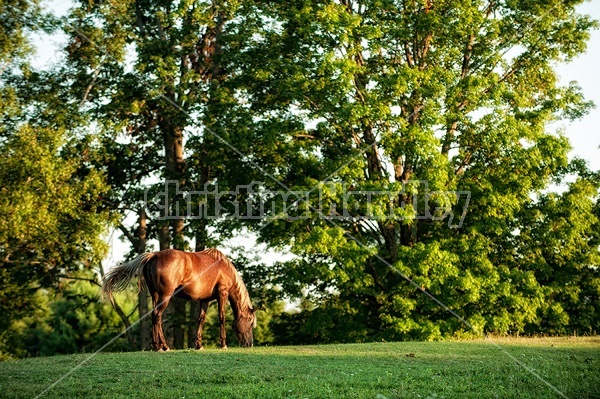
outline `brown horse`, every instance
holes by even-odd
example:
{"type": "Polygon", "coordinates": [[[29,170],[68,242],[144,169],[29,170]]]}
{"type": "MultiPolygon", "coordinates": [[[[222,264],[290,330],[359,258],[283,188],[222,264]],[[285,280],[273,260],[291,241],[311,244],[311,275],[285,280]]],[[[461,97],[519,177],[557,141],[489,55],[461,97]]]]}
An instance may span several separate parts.
{"type": "Polygon", "coordinates": [[[234,315],[233,328],[242,347],[251,347],[253,343],[253,329],[256,325],[255,311],[252,306],[246,287],[238,273],[228,258],[215,248],[193,253],[169,249],[158,252],[140,254],[136,258],[109,271],[104,279],[101,294],[113,301],[112,292],[124,290],[134,276],[138,276],[140,289],[145,282],[151,295],[153,304],[152,321],[152,346],[156,351],[169,350],[162,329],[162,315],[173,296],[184,299],[200,301],[199,324],[195,348],[202,349],[202,331],[209,302],[216,299],[218,303],[220,326],[220,347],[226,349],[226,329],[225,324],[227,299],[229,299],[234,315]]]}

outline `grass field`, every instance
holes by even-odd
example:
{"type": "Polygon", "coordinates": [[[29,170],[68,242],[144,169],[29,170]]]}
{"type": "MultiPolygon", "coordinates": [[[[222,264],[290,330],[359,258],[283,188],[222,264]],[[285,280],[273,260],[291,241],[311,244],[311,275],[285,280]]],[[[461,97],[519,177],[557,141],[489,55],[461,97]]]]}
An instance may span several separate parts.
{"type": "Polygon", "coordinates": [[[0,362],[0,398],[283,398],[562,398],[600,398],[600,337],[587,338],[488,339],[473,341],[380,343],[293,347],[260,347],[242,349],[191,351],[110,353],[50,357],[0,362]]]}

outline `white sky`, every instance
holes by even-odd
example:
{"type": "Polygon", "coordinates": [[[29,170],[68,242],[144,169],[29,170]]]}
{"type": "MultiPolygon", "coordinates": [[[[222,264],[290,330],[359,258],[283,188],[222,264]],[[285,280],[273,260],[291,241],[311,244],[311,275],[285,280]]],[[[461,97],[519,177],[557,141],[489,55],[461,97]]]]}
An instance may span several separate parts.
{"type": "MultiPolygon", "coordinates": [[[[571,81],[577,81],[582,89],[586,99],[594,102],[598,106],[582,119],[574,122],[563,121],[552,128],[562,128],[573,146],[572,157],[577,156],[588,161],[592,170],[600,170],[600,30],[591,31],[591,35],[586,53],[580,56],[568,64],[557,65],[557,70],[562,83],[566,85],[571,81]]],[[[39,54],[35,62],[35,66],[48,66],[57,61],[56,47],[60,45],[61,40],[58,36],[50,39],[46,38],[42,41],[37,41],[38,50],[39,54]]],[[[107,264],[115,263],[121,260],[127,247],[116,239],[117,233],[111,235],[110,241],[113,247],[107,260],[107,264]]],[[[591,1],[580,6],[579,11],[584,14],[590,14],[594,20],[600,20],[600,1],[591,1]]],[[[59,15],[64,15],[69,7],[70,2],[63,0],[48,0],[47,5],[59,15]]]]}
{"type": "MultiPolygon", "coordinates": [[[[586,53],[580,56],[568,64],[559,65],[557,70],[563,84],[573,81],[577,81],[581,88],[587,100],[592,100],[597,107],[581,120],[570,123],[564,123],[565,131],[570,140],[573,147],[572,156],[577,156],[587,160],[593,170],[600,170],[600,30],[594,30],[591,34],[586,53]]],[[[600,20],[600,0],[586,3],[580,7],[580,12],[591,15],[594,20],[600,20]]]]}

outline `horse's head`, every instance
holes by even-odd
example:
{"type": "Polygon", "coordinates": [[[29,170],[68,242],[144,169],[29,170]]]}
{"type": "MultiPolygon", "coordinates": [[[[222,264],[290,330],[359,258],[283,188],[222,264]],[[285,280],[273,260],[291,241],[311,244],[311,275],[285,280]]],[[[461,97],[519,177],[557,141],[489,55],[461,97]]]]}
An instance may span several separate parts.
{"type": "Polygon", "coordinates": [[[244,347],[253,347],[253,330],[256,326],[256,317],[254,309],[250,309],[247,313],[239,315],[233,322],[233,328],[241,346],[244,347]]]}

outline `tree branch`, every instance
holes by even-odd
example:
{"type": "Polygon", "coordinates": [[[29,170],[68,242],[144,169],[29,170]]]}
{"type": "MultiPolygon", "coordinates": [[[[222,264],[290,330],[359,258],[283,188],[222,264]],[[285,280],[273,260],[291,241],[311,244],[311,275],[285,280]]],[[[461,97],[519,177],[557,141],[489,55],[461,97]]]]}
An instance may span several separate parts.
{"type": "Polygon", "coordinates": [[[101,287],[102,285],[97,280],[89,278],[69,276],[61,276],[58,278],[70,280],[85,281],[90,283],[96,286],[101,287]]]}
{"type": "Polygon", "coordinates": [[[118,227],[119,229],[126,237],[134,247],[137,246],[137,238],[121,223],[119,223],[118,227]]]}

